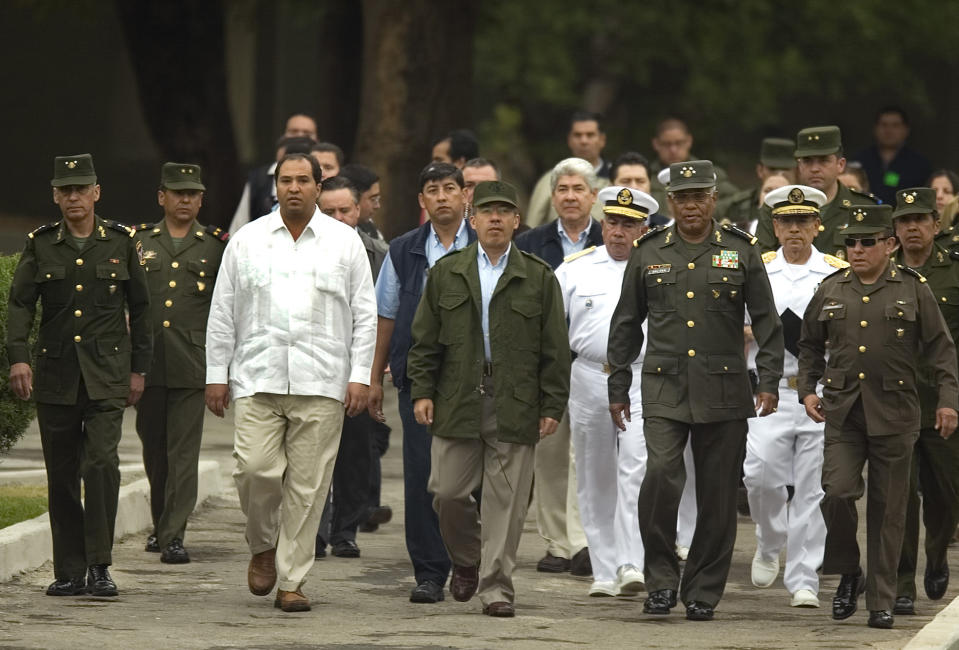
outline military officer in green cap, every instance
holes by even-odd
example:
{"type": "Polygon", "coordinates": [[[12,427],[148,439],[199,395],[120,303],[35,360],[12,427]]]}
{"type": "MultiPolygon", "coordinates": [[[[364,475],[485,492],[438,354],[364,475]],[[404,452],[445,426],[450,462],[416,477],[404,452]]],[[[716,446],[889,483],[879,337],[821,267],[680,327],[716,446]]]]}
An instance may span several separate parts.
{"type": "Polygon", "coordinates": [[[793,156],[795,144],[792,140],[780,138],[764,138],[761,145],[760,161],[756,166],[756,174],[760,185],[740,191],[728,198],[721,198],[717,204],[717,221],[727,222],[745,230],[759,219],[761,203],[759,196],[762,183],[772,175],[781,175],[791,182],[796,165],[796,160],[793,156]]]}
{"type": "MultiPolygon", "coordinates": [[[[914,448],[902,553],[899,561],[897,595],[894,614],[913,614],[916,595],[915,579],[919,547],[919,519],[920,499],[917,486],[922,485],[922,504],[926,558],[924,585],[927,596],[933,601],[942,598],[949,584],[949,568],[947,562],[947,546],[959,520],[959,435],[945,437],[935,429],[938,388],[935,382],[935,366],[925,357],[916,379],[921,413],[919,438],[914,448]]],[[[919,187],[899,190],[893,220],[900,247],[896,254],[896,262],[917,270],[925,277],[954,341],[959,337],[959,253],[951,253],[934,239],[940,224],[936,206],[936,191],[930,188],[919,187]]]]}
{"type": "Polygon", "coordinates": [[[824,279],[804,312],[799,357],[798,392],[809,418],[825,424],[822,486],[825,494],[821,506],[827,529],[822,574],[842,574],[832,606],[832,617],[839,621],[855,614],[859,595],[865,590],[869,627],[892,628],[896,587],[896,569],[902,546],[912,453],[922,424],[917,378],[921,371],[933,377],[931,403],[934,415],[931,425],[942,438],[948,438],[956,428],[958,388],[956,348],[937,306],[938,300],[922,275],[889,259],[897,245],[893,232],[891,205],[852,205],[849,224],[842,232],[850,266],[824,279]],[[857,538],[858,518],[856,502],[864,493],[863,466],[868,463],[867,572],[863,575],[857,538]],[[821,399],[817,393],[817,383],[823,384],[821,399]]]}
{"type": "Polygon", "coordinates": [[[621,430],[630,418],[631,363],[637,359],[644,341],[642,322],[649,321],[641,383],[642,405],[648,458],[646,473],[639,496],[639,523],[646,554],[646,614],[665,615],[677,604],[677,586],[689,620],[710,620],[725,588],[736,536],[736,497],[745,450],[748,417],[768,415],[776,410],[784,357],[782,326],[755,238],[734,226],[718,224],[713,218],[716,202],[716,178],[711,161],[694,161],[671,164],[666,194],[676,224],[652,230],[636,241],[626,268],[621,295],[611,320],[607,356],[611,371],[608,381],[609,411],[621,430]],[[677,513],[686,475],[682,453],[691,439],[697,485],[697,528],[681,579],[675,547],[677,513]],[[758,396],[754,402],[744,354],[744,316],[748,308],[757,344],[758,396]]]}
{"type": "MultiPolygon", "coordinates": [[[[854,191],[841,184],[838,180],[846,165],[839,126],[818,126],[804,129],[798,132],[794,156],[797,160],[796,174],[798,183],[816,188],[826,194],[828,202],[822,207],[820,233],[812,243],[819,251],[844,259],[846,253],[843,243],[844,236],[838,230],[849,223],[850,207],[854,204],[866,205],[880,202],[872,195],[854,191]]],[[[775,250],[779,245],[774,233],[771,214],[768,207],[764,207],[761,211],[756,233],[761,251],[775,250]]]]}
{"type": "Polygon", "coordinates": [[[196,220],[205,191],[199,165],[170,162],[163,165],[157,198],[165,217],[154,225],[139,226],[136,238],[150,290],[154,338],[152,370],[146,381],[146,389],[137,409],[136,429],[143,445],[144,464],[151,487],[151,509],[154,531],[147,539],[146,551],[161,552],[161,561],[167,563],[186,563],[191,561],[183,543],[187,520],[196,503],[199,457],[205,402],[205,331],[215,279],[228,235],[219,228],[200,225],[196,220]]]}
{"type": "Polygon", "coordinates": [[[149,320],[149,291],[132,229],[96,215],[94,209],[101,193],[90,154],[57,157],[54,163],[53,198],[64,218],[31,231],[16,269],[9,296],[7,342],[11,388],[20,399],[35,398],[48,481],[49,515],[52,533],[55,581],[46,589],[47,596],[68,596],[89,593],[95,596],[117,596],[117,587],[109,573],[120,479],[117,446],[121,436],[123,409],[140,399],[151,358],[151,326],[149,320]],[[38,299],[42,306],[39,340],[34,352],[27,347],[38,299]]]}

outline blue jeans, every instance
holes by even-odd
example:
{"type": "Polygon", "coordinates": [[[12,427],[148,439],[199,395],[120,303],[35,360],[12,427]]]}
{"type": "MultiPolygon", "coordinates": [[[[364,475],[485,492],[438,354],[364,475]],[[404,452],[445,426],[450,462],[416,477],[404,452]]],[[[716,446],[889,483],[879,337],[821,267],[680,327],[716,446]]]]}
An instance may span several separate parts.
{"type": "Polygon", "coordinates": [[[427,489],[431,465],[430,454],[432,437],[425,426],[418,424],[414,418],[410,390],[399,390],[399,412],[403,428],[403,455],[405,502],[405,531],[407,548],[412,564],[417,585],[427,580],[444,586],[452,566],[439,530],[438,517],[432,506],[433,496],[427,489]]]}

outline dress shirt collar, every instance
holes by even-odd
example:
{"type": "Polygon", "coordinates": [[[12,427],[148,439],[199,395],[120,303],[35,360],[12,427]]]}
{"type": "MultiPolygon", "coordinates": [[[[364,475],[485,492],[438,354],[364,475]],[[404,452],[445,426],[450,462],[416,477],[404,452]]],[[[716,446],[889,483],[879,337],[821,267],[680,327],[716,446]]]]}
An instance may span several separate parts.
{"type": "MultiPolygon", "coordinates": [[[[279,210],[277,210],[264,217],[269,219],[269,229],[271,233],[281,229],[287,229],[279,210]]],[[[326,216],[319,211],[318,207],[315,207],[312,217],[305,227],[304,233],[309,229],[316,238],[319,234],[319,223],[320,219],[326,216]]]]}
{"type": "Polygon", "coordinates": [[[477,243],[477,261],[481,268],[504,268],[508,261],[508,257],[511,250],[511,242],[508,246],[505,252],[500,257],[496,265],[492,264],[486,252],[481,244],[477,243]]]}
{"type": "MultiPolygon", "coordinates": [[[[456,249],[456,243],[460,241],[465,236],[466,228],[466,220],[464,216],[454,237],[452,248],[456,249]]],[[[430,223],[428,242],[432,245],[442,246],[440,239],[434,228],[432,223],[430,223]]]]}

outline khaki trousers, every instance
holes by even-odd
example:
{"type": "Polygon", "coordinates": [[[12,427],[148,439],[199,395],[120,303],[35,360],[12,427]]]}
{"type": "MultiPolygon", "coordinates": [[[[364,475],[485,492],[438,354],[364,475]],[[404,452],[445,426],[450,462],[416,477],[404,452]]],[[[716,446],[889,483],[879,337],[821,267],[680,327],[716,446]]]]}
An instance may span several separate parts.
{"type": "Polygon", "coordinates": [[[547,552],[554,556],[569,559],[588,544],[587,538],[581,522],[578,503],[575,458],[571,443],[571,437],[568,413],[565,413],[555,433],[541,441],[536,447],[534,466],[535,482],[533,486],[538,532],[547,543],[547,552]]]}
{"type": "Polygon", "coordinates": [[[438,516],[440,531],[447,551],[454,565],[472,567],[479,565],[478,596],[483,604],[515,601],[512,575],[516,562],[516,555],[527,511],[533,472],[534,446],[498,441],[494,402],[490,385],[486,383],[487,393],[482,404],[480,438],[449,438],[434,436],[432,442],[429,490],[434,496],[433,504],[438,516]],[[479,512],[472,494],[481,486],[482,496],[479,512]]]}
{"type": "Polygon", "coordinates": [[[344,407],[341,402],[326,397],[259,393],[236,400],[234,458],[238,461],[233,474],[243,512],[247,517],[246,540],[253,555],[276,547],[277,587],[285,591],[295,591],[301,587],[314,561],[315,540],[325,499],[328,494],[344,416],[344,407]]]}

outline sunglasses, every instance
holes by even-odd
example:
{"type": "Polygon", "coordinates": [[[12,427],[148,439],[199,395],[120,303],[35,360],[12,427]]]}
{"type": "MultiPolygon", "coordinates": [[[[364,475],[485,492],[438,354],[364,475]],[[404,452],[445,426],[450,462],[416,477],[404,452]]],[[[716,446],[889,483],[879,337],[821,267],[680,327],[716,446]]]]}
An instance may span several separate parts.
{"type": "Polygon", "coordinates": [[[876,245],[880,241],[882,241],[889,238],[866,237],[868,238],[857,238],[847,237],[844,241],[845,246],[849,248],[854,248],[858,242],[863,248],[870,248],[876,245]]]}

